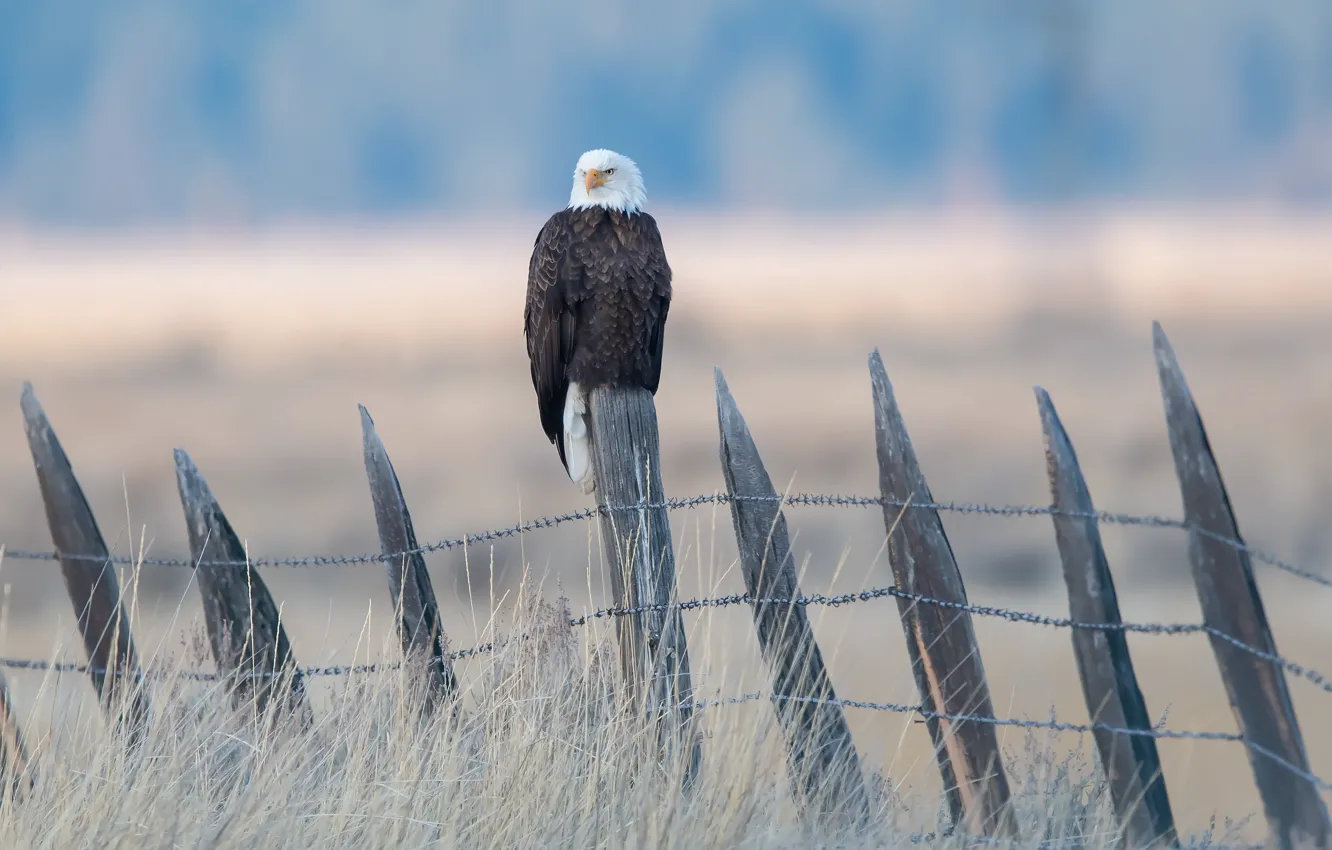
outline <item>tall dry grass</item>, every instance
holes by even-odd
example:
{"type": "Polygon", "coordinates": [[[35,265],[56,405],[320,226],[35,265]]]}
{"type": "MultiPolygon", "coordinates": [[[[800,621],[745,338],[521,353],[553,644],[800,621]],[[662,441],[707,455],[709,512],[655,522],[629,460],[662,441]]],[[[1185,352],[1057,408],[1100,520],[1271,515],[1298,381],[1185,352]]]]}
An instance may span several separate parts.
{"type": "MultiPolygon", "coordinates": [[[[400,669],[336,679],[318,696],[313,726],[256,717],[246,706],[233,707],[222,685],[188,680],[179,673],[206,665],[201,637],[173,660],[156,662],[145,684],[153,707],[136,748],[100,712],[74,709],[38,730],[27,726],[31,785],[0,808],[0,846],[15,848],[444,848],[735,847],[739,848],[908,847],[945,825],[941,800],[875,772],[870,777],[875,814],[866,824],[802,824],[787,787],[781,743],[768,702],[711,706],[700,713],[704,741],[702,770],[688,792],[681,792],[681,765],[654,757],[655,731],[620,702],[612,643],[596,632],[570,630],[566,605],[544,602],[538,592],[524,591],[505,631],[527,639],[499,641],[497,650],[468,663],[458,711],[427,711],[408,671],[400,669]]],[[[1057,756],[1051,742],[1033,733],[1006,753],[1024,845],[1114,847],[1116,833],[1096,766],[1074,755],[1057,756]]],[[[1192,839],[1201,843],[1225,840],[1232,833],[1223,828],[1192,839]]],[[[930,842],[962,847],[960,836],[930,842]]]]}

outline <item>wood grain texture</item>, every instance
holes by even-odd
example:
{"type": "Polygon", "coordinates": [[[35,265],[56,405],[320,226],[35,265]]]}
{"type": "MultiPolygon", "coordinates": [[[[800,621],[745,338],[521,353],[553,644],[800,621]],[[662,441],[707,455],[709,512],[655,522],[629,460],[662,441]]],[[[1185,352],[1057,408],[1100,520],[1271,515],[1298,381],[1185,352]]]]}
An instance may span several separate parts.
{"type": "Polygon", "coordinates": [[[249,564],[247,551],[224,514],[207,483],[185,451],[174,450],[177,482],[201,596],[210,645],[220,674],[233,676],[233,700],[238,707],[251,706],[260,714],[271,706],[283,708],[308,723],[312,717],[290,643],[281,622],[280,612],[260,574],[249,564]]]}
{"type": "Polygon", "coordinates": [[[774,696],[796,698],[773,703],[786,742],[788,767],[794,789],[807,816],[814,818],[838,814],[861,820],[869,816],[869,800],[857,752],[842,707],[825,703],[837,697],[804,606],[764,600],[792,600],[801,596],[795,561],[790,548],[788,528],[774,488],[745,421],[719,368],[716,372],[721,467],[731,501],[730,507],[747,594],[754,600],[751,607],[760,648],[771,674],[774,696]]]}
{"type": "Polygon", "coordinates": [[[127,614],[122,604],[118,578],[100,530],[65,453],[29,383],[24,385],[21,401],[27,439],[31,451],[53,543],[60,560],[63,579],[76,614],[77,625],[88,655],[90,677],[106,708],[123,724],[128,723],[133,737],[149,710],[127,614]]]}
{"type": "MultiPolygon", "coordinates": [[[[676,601],[675,565],[667,510],[658,506],[664,501],[656,411],[652,395],[647,389],[627,387],[596,387],[590,394],[591,427],[597,501],[603,509],[599,522],[616,607],[667,606],[676,601]]],[[[695,775],[701,754],[691,719],[693,713],[690,668],[682,617],[678,607],[615,617],[621,666],[632,701],[652,717],[676,716],[679,722],[669,725],[685,732],[690,777],[695,775]]]]}
{"type": "Polygon", "coordinates": [[[395,612],[396,629],[405,659],[409,666],[418,668],[429,699],[424,703],[428,709],[441,699],[451,699],[458,694],[458,684],[451,660],[444,656],[446,641],[440,612],[423,555],[416,551],[418,543],[397,475],[366,407],[359,406],[363,435],[364,459],[382,552],[387,556],[398,554],[384,563],[395,612]]]}
{"type": "MultiPolygon", "coordinates": [[[[889,533],[889,557],[897,586],[908,592],[960,604],[968,603],[963,581],[936,509],[900,508],[887,502],[931,503],[933,499],[918,463],[878,350],[869,357],[881,493],[885,500],[884,521],[889,533]]],[[[919,605],[899,597],[898,605],[924,710],[941,714],[993,717],[993,707],[969,612],[935,605],[919,605]]],[[[993,724],[925,716],[932,739],[954,823],[959,827],[993,837],[1017,838],[1017,831],[1010,807],[1010,793],[993,724]]]]}
{"type": "MultiPolygon", "coordinates": [[[[1243,543],[1232,507],[1199,413],[1169,341],[1159,323],[1153,323],[1154,348],[1171,448],[1182,496],[1185,520],[1188,525],[1189,557],[1205,623],[1222,634],[1266,653],[1278,653],[1255,580],[1249,553],[1227,541],[1243,543]]],[[[1212,634],[1210,640],[1238,727],[1248,741],[1306,772],[1310,766],[1283,669],[1212,634]]],[[[1327,808],[1316,785],[1251,747],[1246,749],[1271,830],[1271,841],[1279,847],[1310,846],[1327,847],[1332,840],[1327,808]]]]}
{"type": "MultiPolygon", "coordinates": [[[[1052,515],[1069,601],[1070,618],[1078,623],[1122,624],[1114,583],[1095,518],[1068,515],[1096,512],[1071,442],[1046,391],[1037,386],[1035,392],[1043,430],[1053,509],[1059,512],[1052,515]]],[[[1177,846],[1176,830],[1155,738],[1120,734],[1099,728],[1093,732],[1126,847],[1177,846]]],[[[1116,728],[1151,730],[1152,723],[1136,677],[1125,634],[1119,630],[1072,629],[1071,639],[1090,720],[1116,728]]]]}

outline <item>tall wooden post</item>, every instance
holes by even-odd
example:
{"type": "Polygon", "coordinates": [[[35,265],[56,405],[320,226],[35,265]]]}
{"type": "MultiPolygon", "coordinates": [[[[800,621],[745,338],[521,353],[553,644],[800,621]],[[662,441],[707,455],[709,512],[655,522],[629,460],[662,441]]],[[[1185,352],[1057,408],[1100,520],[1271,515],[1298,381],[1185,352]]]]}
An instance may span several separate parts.
{"type": "Polygon", "coordinates": [[[194,560],[209,639],[219,673],[234,677],[232,695],[237,707],[252,704],[259,713],[275,705],[297,716],[307,726],[314,720],[288,637],[281,623],[280,612],[262,578],[249,562],[247,552],[197,467],[183,450],[174,450],[179,495],[184,513],[191,554],[194,560]]]}
{"type": "Polygon", "coordinates": [[[870,803],[856,748],[804,606],[793,601],[801,597],[795,560],[790,549],[788,528],[777,495],[745,421],[719,368],[716,373],[721,465],[728,493],[743,575],[761,651],[770,669],[777,718],[785,737],[790,781],[807,817],[816,820],[829,816],[862,821],[869,816],[870,803]]]}
{"type": "MultiPolygon", "coordinates": [[[[934,605],[922,606],[902,597],[897,600],[917,683],[955,825],[993,837],[1018,838],[994,724],[953,719],[958,714],[993,719],[993,707],[970,615],[966,610],[934,605]]],[[[874,417],[885,525],[889,531],[889,558],[897,586],[905,591],[963,606],[968,604],[964,583],[936,509],[900,507],[910,502],[933,502],[878,351],[869,360],[874,407],[874,417]]]]}
{"type": "Polygon", "coordinates": [[[405,661],[425,687],[428,697],[423,707],[432,711],[438,701],[450,701],[458,696],[458,682],[450,659],[445,656],[443,622],[423,556],[419,551],[412,521],[396,473],[366,407],[360,406],[365,465],[383,554],[391,557],[385,564],[390,591],[395,611],[395,624],[405,661]]]}
{"type": "MultiPolygon", "coordinates": [[[[1242,542],[1232,507],[1199,413],[1172,348],[1159,323],[1153,323],[1154,347],[1169,436],[1188,526],[1189,556],[1205,624],[1245,645],[1276,656],[1277,651],[1254,576],[1248,551],[1227,541],[1242,542]]],[[[1307,773],[1310,764],[1282,668],[1213,634],[1210,640],[1239,730],[1247,741],[1307,773]]],[[[1283,848],[1332,846],[1332,832],[1327,809],[1316,785],[1250,746],[1247,751],[1271,831],[1272,842],[1283,848]]]]}
{"type": "Polygon", "coordinates": [[[25,384],[21,399],[26,431],[53,542],[89,660],[89,675],[105,706],[129,732],[131,741],[137,741],[148,710],[148,699],[144,690],[128,618],[121,599],[119,584],[107,547],[69,461],[30,384],[25,384]]]}
{"type": "MultiPolygon", "coordinates": [[[[1053,521],[1068,594],[1070,618],[1079,623],[1118,625],[1122,623],[1114,582],[1095,519],[1085,516],[1095,510],[1073,447],[1048,394],[1038,386],[1036,395],[1043,428],[1053,508],[1053,521]]],[[[1113,803],[1128,847],[1177,846],[1177,835],[1155,739],[1146,735],[1128,735],[1097,727],[1093,732],[1113,803]]],[[[1073,629],[1071,636],[1087,708],[1092,722],[1119,729],[1151,730],[1152,724],[1137,680],[1124,631],[1113,629],[1073,629]]]]}
{"type": "MultiPolygon", "coordinates": [[[[596,387],[590,394],[593,467],[597,482],[596,499],[603,511],[599,521],[607,550],[614,603],[617,607],[670,606],[676,599],[675,563],[661,474],[658,428],[653,395],[645,389],[625,387],[596,387]]],[[[679,608],[657,609],[615,618],[621,665],[633,703],[652,717],[674,716],[690,741],[689,773],[696,771],[700,747],[692,729],[692,689],[685,631],[679,608]]]]}

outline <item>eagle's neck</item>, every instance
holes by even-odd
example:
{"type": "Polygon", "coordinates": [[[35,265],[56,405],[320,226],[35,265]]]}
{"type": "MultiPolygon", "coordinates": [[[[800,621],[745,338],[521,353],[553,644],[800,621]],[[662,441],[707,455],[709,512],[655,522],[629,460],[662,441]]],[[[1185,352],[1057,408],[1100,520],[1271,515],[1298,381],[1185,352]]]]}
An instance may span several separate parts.
{"type": "Polygon", "coordinates": [[[631,215],[640,212],[645,201],[645,193],[641,186],[633,184],[611,188],[605,187],[594,189],[591,196],[579,181],[575,181],[569,200],[568,208],[574,210],[602,209],[611,212],[616,212],[631,215]]]}

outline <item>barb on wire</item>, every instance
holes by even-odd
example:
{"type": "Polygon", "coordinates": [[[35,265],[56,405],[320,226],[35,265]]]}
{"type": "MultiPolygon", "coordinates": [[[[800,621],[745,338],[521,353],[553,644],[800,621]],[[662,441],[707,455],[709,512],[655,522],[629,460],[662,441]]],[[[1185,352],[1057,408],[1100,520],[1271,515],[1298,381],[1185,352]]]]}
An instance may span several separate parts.
{"type": "MultiPolygon", "coordinates": [[[[1048,506],[998,505],[946,502],[907,502],[879,497],[811,494],[797,494],[782,496],[734,496],[719,493],[626,506],[599,506],[427,544],[402,552],[355,555],[323,555],[282,558],[256,558],[249,561],[251,567],[305,568],[356,565],[392,561],[411,555],[442,551],[501,539],[598,517],[605,513],[658,509],[690,509],[709,504],[725,504],[734,501],[776,501],[793,506],[878,507],[886,506],[908,509],[927,509],[945,512],[1013,517],[1058,516],[1095,520],[1099,523],[1195,531],[1239,551],[1247,552],[1252,559],[1332,589],[1332,579],[1282,560],[1240,541],[1163,516],[1126,514],[1101,511],[1091,512],[1067,511],[1048,506]]],[[[95,555],[17,550],[7,550],[6,557],[17,560],[91,560],[129,566],[180,567],[243,567],[245,562],[225,561],[194,561],[177,558],[136,558],[128,556],[103,557],[95,555]]]]}

